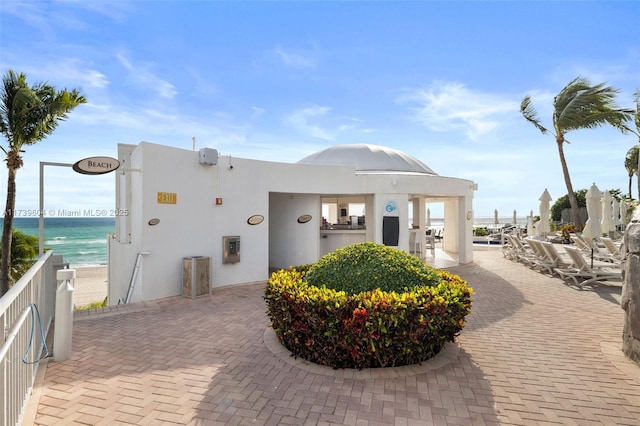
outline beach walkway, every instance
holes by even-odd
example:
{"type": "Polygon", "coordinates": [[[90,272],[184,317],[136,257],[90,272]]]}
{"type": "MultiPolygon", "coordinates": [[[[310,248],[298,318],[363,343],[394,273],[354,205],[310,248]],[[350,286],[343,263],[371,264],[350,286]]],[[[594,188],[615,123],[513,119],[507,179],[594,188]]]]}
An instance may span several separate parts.
{"type": "Polygon", "coordinates": [[[606,283],[582,291],[504,258],[499,250],[477,249],[474,263],[450,268],[474,286],[473,311],[460,338],[432,360],[417,367],[355,371],[318,367],[289,357],[274,346],[262,296],[262,283],[214,290],[213,295],[195,299],[175,297],[153,302],[75,313],[73,357],[60,363],[49,360],[37,381],[24,424],[50,425],[59,424],[110,425],[114,424],[263,425],[411,425],[558,424],[592,425],[601,424],[640,425],[640,367],[624,358],[620,352],[623,314],[620,304],[621,282],[606,283]]]}

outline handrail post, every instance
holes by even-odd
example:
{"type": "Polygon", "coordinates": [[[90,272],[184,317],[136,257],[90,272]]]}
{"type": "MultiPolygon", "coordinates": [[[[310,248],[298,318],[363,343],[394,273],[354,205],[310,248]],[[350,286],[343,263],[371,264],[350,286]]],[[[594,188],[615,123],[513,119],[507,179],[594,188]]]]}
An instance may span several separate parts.
{"type": "Polygon", "coordinates": [[[63,361],[71,357],[72,349],[73,308],[73,295],[74,291],[73,282],[75,279],[76,273],[75,269],[64,269],[57,271],[57,280],[63,282],[58,286],[56,294],[55,315],[54,340],[53,351],[54,361],[63,361]]]}

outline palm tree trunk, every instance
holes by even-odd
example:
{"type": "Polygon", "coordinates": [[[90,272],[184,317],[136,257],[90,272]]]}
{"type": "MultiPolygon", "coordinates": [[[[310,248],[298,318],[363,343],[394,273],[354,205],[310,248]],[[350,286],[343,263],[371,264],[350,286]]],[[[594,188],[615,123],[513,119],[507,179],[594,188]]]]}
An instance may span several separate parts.
{"type": "Polygon", "coordinates": [[[582,225],[582,223],[579,212],[579,208],[577,198],[573,189],[566,161],[564,154],[563,147],[564,140],[562,137],[560,140],[556,139],[561,164],[564,178],[568,193],[568,196],[571,208],[571,212],[574,225],[578,226],[578,227],[582,225]]]}
{"type": "Polygon", "coordinates": [[[633,173],[629,175],[628,190],[629,199],[630,198],[632,198],[632,183],[633,173]]]}
{"type": "Polygon", "coordinates": [[[12,168],[8,168],[7,196],[3,224],[3,231],[1,243],[1,249],[2,257],[0,263],[0,296],[5,294],[9,290],[11,281],[11,253],[12,233],[16,196],[16,190],[15,179],[17,170],[12,168]]]}

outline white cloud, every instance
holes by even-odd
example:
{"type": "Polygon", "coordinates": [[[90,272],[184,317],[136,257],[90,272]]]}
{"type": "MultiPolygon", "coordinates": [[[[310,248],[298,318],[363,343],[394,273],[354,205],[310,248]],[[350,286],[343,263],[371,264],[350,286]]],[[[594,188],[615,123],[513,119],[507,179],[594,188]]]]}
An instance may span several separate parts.
{"type": "Polygon", "coordinates": [[[169,82],[162,79],[149,70],[150,65],[142,64],[135,64],[125,55],[127,54],[121,52],[116,54],[116,57],[123,67],[129,71],[129,75],[133,82],[156,92],[156,95],[165,99],[173,99],[178,93],[175,87],[169,82]]]}
{"type": "Polygon", "coordinates": [[[330,108],[316,105],[312,105],[294,111],[285,117],[285,122],[302,133],[304,133],[316,138],[327,140],[335,140],[335,132],[324,128],[317,124],[312,123],[312,121],[327,115],[330,111],[330,108]]]}
{"type": "Polygon", "coordinates": [[[284,65],[291,68],[304,69],[315,69],[317,65],[317,61],[314,54],[300,50],[289,48],[284,48],[280,46],[276,46],[275,48],[269,51],[270,56],[275,56],[284,65]]]}
{"type": "Polygon", "coordinates": [[[311,104],[295,110],[291,112],[284,117],[284,122],[291,127],[302,133],[318,139],[333,141],[338,140],[340,137],[349,138],[350,143],[355,138],[374,132],[375,130],[363,127],[359,124],[364,120],[349,116],[340,116],[332,114],[330,107],[311,104]]]}
{"type": "Polygon", "coordinates": [[[125,22],[129,14],[134,8],[133,2],[122,1],[108,2],[77,0],[56,0],[60,4],[68,5],[71,8],[82,8],[97,14],[105,16],[116,22],[125,22]]]}
{"type": "Polygon", "coordinates": [[[81,86],[103,89],[109,85],[109,80],[104,74],[78,59],[74,58],[64,58],[58,61],[47,63],[44,67],[40,67],[40,74],[45,75],[56,80],[69,81],[77,83],[81,86]]]}
{"type": "Polygon", "coordinates": [[[252,106],[251,109],[252,112],[251,117],[253,119],[260,117],[265,114],[266,110],[262,108],[254,106],[252,106]]]}
{"type": "Polygon", "coordinates": [[[519,102],[502,96],[470,90],[460,83],[450,82],[437,82],[427,89],[409,89],[397,98],[397,103],[413,105],[409,108],[414,114],[412,118],[432,130],[442,132],[446,131],[463,130],[469,138],[473,139],[498,127],[504,114],[517,114],[519,107],[519,102]]]}

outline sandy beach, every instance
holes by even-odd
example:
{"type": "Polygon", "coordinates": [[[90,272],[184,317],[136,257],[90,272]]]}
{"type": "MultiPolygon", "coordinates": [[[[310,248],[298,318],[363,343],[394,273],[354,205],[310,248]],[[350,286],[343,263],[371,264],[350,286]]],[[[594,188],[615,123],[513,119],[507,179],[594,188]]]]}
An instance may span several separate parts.
{"type": "Polygon", "coordinates": [[[76,271],[76,276],[74,290],[74,303],[76,308],[96,302],[102,302],[107,296],[108,289],[107,280],[107,266],[98,266],[96,267],[84,267],[74,268],[76,271]]]}

